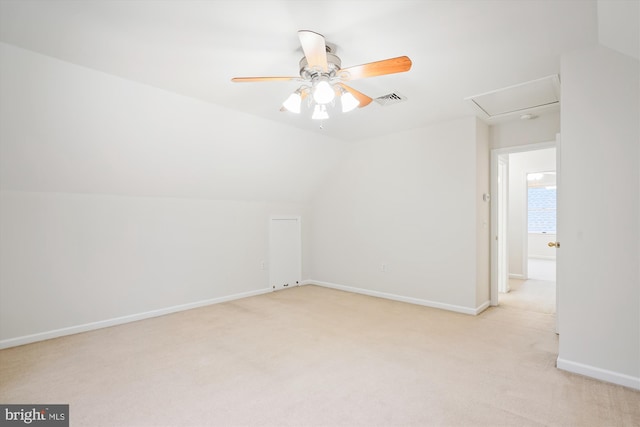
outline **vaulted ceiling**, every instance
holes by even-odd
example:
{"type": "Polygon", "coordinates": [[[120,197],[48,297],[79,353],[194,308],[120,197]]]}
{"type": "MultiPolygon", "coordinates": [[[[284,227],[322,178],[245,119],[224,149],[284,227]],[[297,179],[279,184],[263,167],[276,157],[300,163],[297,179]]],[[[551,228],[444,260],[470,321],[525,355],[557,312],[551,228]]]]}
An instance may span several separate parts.
{"type": "Polygon", "coordinates": [[[50,56],[156,87],[285,124],[342,139],[351,140],[413,128],[474,113],[465,97],[560,73],[561,53],[596,44],[598,39],[597,4],[593,1],[487,1],[331,0],[327,1],[247,0],[177,1],[121,1],[3,0],[0,4],[0,40],[50,56]],[[412,58],[413,66],[410,72],[353,81],[350,86],[374,98],[397,92],[408,99],[404,102],[383,106],[375,102],[364,108],[331,117],[320,130],[319,122],[279,110],[282,102],[299,85],[294,82],[231,83],[233,76],[296,76],[302,53],[297,34],[301,28],[322,33],[346,67],[402,55],[412,58]]]}

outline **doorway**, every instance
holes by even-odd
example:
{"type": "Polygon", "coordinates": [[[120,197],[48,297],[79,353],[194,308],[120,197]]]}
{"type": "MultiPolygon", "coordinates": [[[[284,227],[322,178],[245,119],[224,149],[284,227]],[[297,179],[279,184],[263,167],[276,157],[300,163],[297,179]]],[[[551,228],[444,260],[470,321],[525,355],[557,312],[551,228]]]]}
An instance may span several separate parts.
{"type": "Polygon", "coordinates": [[[557,313],[557,287],[555,275],[555,249],[548,246],[549,242],[556,242],[555,209],[557,182],[556,141],[523,146],[492,150],[491,167],[492,202],[491,206],[492,218],[491,304],[547,313],[557,313]]]}
{"type": "Polygon", "coordinates": [[[549,281],[555,282],[556,274],[556,253],[554,246],[549,246],[549,242],[556,242],[557,238],[556,216],[557,208],[557,186],[556,173],[555,169],[527,173],[527,200],[528,256],[528,279],[532,280],[549,281]]]}

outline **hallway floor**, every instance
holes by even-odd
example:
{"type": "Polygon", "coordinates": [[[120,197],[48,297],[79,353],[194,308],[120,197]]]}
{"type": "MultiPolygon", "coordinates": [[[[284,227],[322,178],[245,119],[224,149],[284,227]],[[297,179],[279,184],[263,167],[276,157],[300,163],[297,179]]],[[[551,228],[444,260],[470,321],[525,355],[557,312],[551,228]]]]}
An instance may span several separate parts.
{"type": "Polygon", "coordinates": [[[556,293],[555,270],[555,260],[529,259],[529,280],[513,279],[509,279],[510,292],[499,294],[499,304],[508,308],[513,308],[549,314],[554,314],[556,311],[556,293]]]}

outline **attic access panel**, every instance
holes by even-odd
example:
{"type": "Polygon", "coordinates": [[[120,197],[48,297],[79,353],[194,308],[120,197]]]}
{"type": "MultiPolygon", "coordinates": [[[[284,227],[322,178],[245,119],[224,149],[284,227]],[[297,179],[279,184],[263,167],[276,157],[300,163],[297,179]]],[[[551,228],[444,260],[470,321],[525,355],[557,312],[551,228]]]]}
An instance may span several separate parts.
{"type": "Polygon", "coordinates": [[[528,113],[550,108],[559,105],[560,99],[560,82],[558,74],[550,76],[516,85],[466,98],[472,105],[484,118],[489,119],[498,118],[516,114],[528,113]]]}

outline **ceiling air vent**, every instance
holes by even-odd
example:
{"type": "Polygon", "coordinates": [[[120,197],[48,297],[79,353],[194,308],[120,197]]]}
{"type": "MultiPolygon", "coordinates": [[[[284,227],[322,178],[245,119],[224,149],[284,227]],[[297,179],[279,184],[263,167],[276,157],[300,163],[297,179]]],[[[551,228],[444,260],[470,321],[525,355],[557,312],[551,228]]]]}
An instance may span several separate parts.
{"type": "Polygon", "coordinates": [[[374,99],[379,104],[383,106],[386,106],[406,101],[407,98],[397,93],[389,93],[391,94],[384,95],[374,99]]]}

